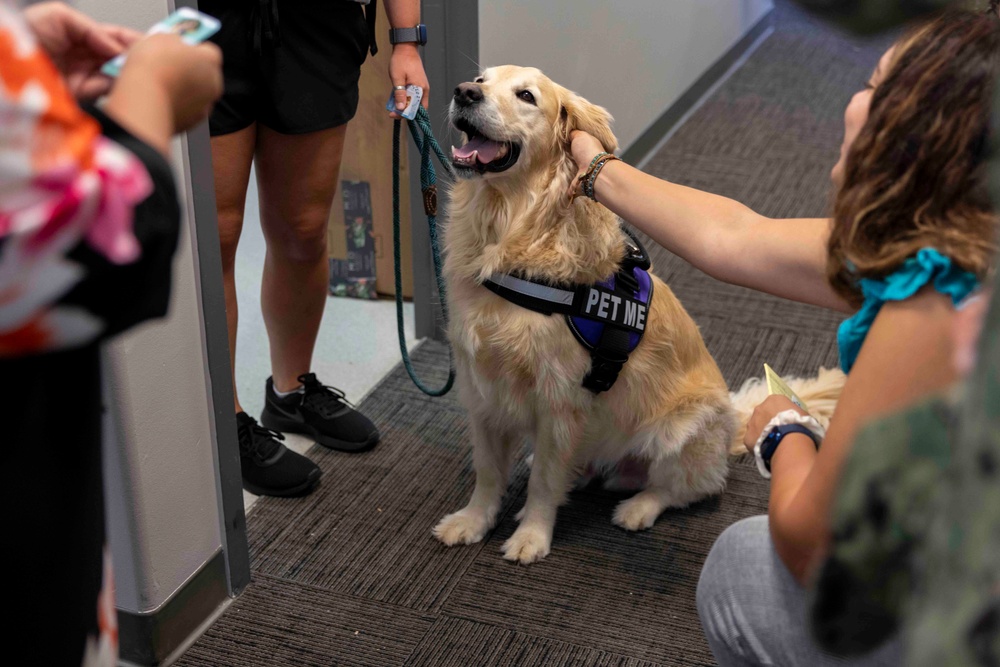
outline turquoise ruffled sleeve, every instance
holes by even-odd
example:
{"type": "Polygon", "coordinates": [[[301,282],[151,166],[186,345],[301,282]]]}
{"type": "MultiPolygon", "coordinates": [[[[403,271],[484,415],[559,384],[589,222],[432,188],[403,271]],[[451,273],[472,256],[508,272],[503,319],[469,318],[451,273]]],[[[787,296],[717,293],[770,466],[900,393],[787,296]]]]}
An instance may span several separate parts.
{"type": "Polygon", "coordinates": [[[900,301],[910,298],[927,284],[932,284],[939,293],[949,296],[955,306],[978,287],[978,280],[974,274],[962,270],[955,265],[950,258],[931,248],[923,248],[913,257],[908,258],[898,270],[883,279],[862,279],[858,282],[865,300],[856,314],[842,323],[838,330],[838,344],[841,368],[846,374],[852,367],[873,322],[885,301],[900,301]]]}

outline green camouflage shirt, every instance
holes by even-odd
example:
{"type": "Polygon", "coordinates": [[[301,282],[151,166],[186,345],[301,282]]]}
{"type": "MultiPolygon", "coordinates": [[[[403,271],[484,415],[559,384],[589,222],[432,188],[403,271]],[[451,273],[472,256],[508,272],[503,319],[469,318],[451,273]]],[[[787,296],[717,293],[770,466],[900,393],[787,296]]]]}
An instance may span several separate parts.
{"type": "Polygon", "coordinates": [[[970,379],[948,396],[937,398],[871,425],[859,435],[845,470],[834,512],[832,552],[819,575],[812,607],[813,628],[818,641],[832,652],[848,655],[862,654],[898,632],[907,651],[906,665],[936,667],[951,665],[1000,665],[1000,387],[1000,291],[995,290],[979,346],[978,364],[970,379]]]}

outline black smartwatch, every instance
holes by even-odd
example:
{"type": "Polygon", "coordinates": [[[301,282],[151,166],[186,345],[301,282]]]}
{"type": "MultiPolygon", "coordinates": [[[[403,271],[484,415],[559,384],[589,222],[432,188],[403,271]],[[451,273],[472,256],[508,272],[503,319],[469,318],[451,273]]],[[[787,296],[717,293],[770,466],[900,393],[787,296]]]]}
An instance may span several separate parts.
{"type": "Polygon", "coordinates": [[[770,462],[782,439],[790,433],[801,433],[810,437],[818,449],[819,443],[817,436],[811,430],[804,426],[799,424],[787,424],[774,427],[761,443],[760,451],[761,459],[770,473],[770,462]]]}
{"type": "Polygon", "coordinates": [[[427,33],[425,24],[419,24],[410,28],[397,28],[389,30],[389,39],[391,44],[408,43],[415,43],[419,45],[425,45],[427,42],[427,33]]]}

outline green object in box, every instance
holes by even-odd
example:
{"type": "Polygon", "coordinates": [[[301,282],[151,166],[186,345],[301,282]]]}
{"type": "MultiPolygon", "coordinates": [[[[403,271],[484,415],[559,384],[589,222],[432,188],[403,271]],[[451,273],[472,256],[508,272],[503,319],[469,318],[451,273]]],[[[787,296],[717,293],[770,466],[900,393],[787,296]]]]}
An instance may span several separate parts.
{"type": "Polygon", "coordinates": [[[329,285],[331,295],[368,299],[377,299],[375,259],[375,242],[373,228],[370,187],[366,181],[345,181],[340,184],[342,189],[347,253],[347,259],[330,259],[330,272],[329,285]]]}

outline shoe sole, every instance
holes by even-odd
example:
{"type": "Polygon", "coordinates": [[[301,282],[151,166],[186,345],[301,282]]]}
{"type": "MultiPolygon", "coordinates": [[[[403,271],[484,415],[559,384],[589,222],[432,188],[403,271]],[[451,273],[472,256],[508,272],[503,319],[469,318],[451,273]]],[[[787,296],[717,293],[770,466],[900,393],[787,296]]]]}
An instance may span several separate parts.
{"type": "Polygon", "coordinates": [[[285,418],[269,412],[266,406],[261,415],[260,423],[271,430],[287,433],[305,435],[324,447],[338,451],[349,453],[360,453],[372,449],[380,440],[380,434],[377,430],[366,442],[354,442],[344,441],[322,434],[308,424],[285,418]]]}
{"type": "Polygon", "coordinates": [[[317,486],[322,474],[321,470],[316,470],[307,480],[298,486],[285,489],[273,489],[256,485],[243,480],[243,489],[257,496],[284,497],[295,497],[307,495],[317,486]]]}

